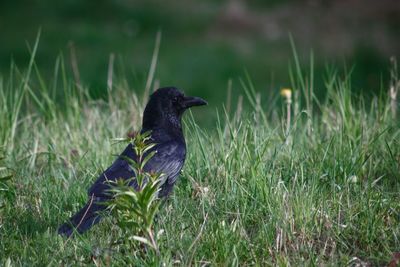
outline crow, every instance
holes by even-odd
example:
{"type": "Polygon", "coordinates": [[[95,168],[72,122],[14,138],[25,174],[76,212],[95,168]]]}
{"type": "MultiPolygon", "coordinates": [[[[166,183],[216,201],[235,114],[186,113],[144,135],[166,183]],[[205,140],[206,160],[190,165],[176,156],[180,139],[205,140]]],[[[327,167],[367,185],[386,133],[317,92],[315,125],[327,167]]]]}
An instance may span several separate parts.
{"type": "MultiPolygon", "coordinates": [[[[191,107],[205,105],[208,103],[199,97],[192,97],[186,96],[175,87],[165,87],[157,90],[151,95],[143,113],[142,129],[142,133],[150,131],[151,135],[150,142],[156,145],[150,151],[156,151],[155,155],[146,163],[144,170],[148,172],[163,173],[165,177],[158,193],[158,197],[163,198],[167,197],[171,192],[182,168],[184,164],[186,156],[186,144],[182,129],[181,119],[184,111],[191,107]]],[[[135,175],[129,164],[127,159],[137,160],[132,144],[129,144],[108,169],[105,170],[88,190],[89,200],[85,206],[74,215],[65,223],[59,227],[58,232],[60,235],[69,236],[73,234],[75,229],[78,233],[83,233],[101,220],[101,215],[98,213],[108,208],[104,203],[112,198],[109,193],[110,185],[110,181],[115,181],[118,179],[133,179],[129,184],[138,190],[138,186],[136,180],[134,179],[135,175]]]]}

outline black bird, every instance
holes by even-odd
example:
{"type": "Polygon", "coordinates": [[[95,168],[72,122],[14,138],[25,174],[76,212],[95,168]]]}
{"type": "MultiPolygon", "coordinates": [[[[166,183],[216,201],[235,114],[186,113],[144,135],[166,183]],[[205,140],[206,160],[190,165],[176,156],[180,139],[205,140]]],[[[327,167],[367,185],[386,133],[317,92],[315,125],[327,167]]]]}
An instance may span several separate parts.
{"type": "MultiPolygon", "coordinates": [[[[165,88],[160,88],[151,95],[143,113],[142,132],[151,131],[151,142],[156,145],[151,149],[158,152],[146,163],[144,168],[146,172],[152,172],[163,173],[166,178],[164,183],[160,186],[159,197],[166,197],[170,194],[184,164],[186,153],[186,145],[182,129],[181,119],[184,111],[193,106],[207,105],[207,102],[200,98],[186,96],[175,87],[167,87],[165,88]]],[[[118,158],[114,162],[111,166],[102,173],[88,191],[90,198],[87,204],[58,229],[58,233],[62,235],[69,236],[73,233],[75,228],[80,234],[84,232],[100,221],[101,217],[98,212],[107,208],[103,203],[111,198],[108,192],[110,185],[109,181],[115,181],[118,179],[129,179],[136,176],[125,158],[137,159],[133,148],[130,143],[118,158]]],[[[135,180],[130,184],[137,189],[137,184],[135,180]]]]}

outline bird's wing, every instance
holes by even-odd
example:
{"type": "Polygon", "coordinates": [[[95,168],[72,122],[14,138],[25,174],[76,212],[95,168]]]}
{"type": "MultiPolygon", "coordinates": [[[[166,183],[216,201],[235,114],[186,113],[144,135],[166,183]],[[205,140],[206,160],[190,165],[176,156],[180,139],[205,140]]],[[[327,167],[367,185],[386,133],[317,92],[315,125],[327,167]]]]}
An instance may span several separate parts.
{"type": "MultiPolygon", "coordinates": [[[[168,142],[163,144],[158,145],[155,147],[156,153],[148,162],[145,167],[145,172],[151,172],[162,173],[164,176],[164,181],[170,184],[174,184],[184,164],[186,151],[185,144],[177,142],[168,142]]],[[[161,183],[164,184],[164,182],[161,183]]]]}
{"type": "MultiPolygon", "coordinates": [[[[184,163],[186,150],[185,145],[180,143],[171,141],[166,143],[158,144],[151,149],[157,151],[153,157],[149,160],[145,166],[145,171],[147,172],[164,173],[162,185],[167,183],[173,185],[175,182],[184,163]]],[[[108,193],[107,190],[110,189],[110,181],[115,181],[118,179],[129,179],[135,177],[135,173],[129,164],[126,159],[127,157],[136,161],[137,157],[133,149],[131,144],[129,144],[121,155],[116,159],[112,165],[101,174],[93,185],[89,189],[87,194],[99,197],[108,197],[108,193]]],[[[137,184],[135,179],[130,184],[137,189],[137,184]]]]}
{"type": "Polygon", "coordinates": [[[107,189],[110,189],[110,182],[118,181],[118,179],[122,179],[126,180],[136,176],[133,170],[125,159],[126,156],[136,161],[136,156],[132,148],[131,144],[126,147],[124,152],[114,161],[112,165],[103,172],[89,189],[87,194],[102,197],[107,197],[108,195],[107,189]],[[125,153],[129,150],[133,151],[130,153],[125,153]]]}
{"type": "Polygon", "coordinates": [[[147,171],[152,171],[163,174],[162,178],[161,186],[160,190],[158,194],[159,197],[167,197],[171,193],[175,183],[184,164],[186,151],[185,143],[171,142],[159,147],[154,157],[146,164],[145,169],[147,171]]]}

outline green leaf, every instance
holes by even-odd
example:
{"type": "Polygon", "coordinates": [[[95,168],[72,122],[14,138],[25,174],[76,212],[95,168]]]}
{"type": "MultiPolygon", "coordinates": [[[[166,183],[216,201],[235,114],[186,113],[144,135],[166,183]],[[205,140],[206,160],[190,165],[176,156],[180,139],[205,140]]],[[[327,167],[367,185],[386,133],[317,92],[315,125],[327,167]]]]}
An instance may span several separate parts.
{"type": "Polygon", "coordinates": [[[146,157],[142,160],[141,165],[142,170],[146,164],[157,152],[158,151],[151,151],[150,154],[149,152],[147,156],[146,154],[146,157]]]}
{"type": "Polygon", "coordinates": [[[150,222],[153,222],[155,216],[157,211],[158,211],[159,207],[161,204],[160,200],[159,202],[158,202],[152,207],[150,207],[149,212],[149,217],[148,217],[150,222]]]}
{"type": "Polygon", "coordinates": [[[143,149],[143,153],[145,153],[157,145],[155,144],[151,143],[153,144],[149,144],[143,149]]]}

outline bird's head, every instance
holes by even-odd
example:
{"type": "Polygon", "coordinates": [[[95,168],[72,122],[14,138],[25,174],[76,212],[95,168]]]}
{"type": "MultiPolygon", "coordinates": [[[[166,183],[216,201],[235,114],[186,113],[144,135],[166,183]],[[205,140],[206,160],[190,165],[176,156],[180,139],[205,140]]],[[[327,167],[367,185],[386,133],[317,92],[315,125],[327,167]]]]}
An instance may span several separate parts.
{"type": "Polygon", "coordinates": [[[185,96],[181,91],[174,87],[165,87],[157,90],[151,95],[149,100],[145,108],[143,116],[143,129],[152,129],[156,127],[165,126],[178,126],[180,129],[181,123],[181,118],[185,110],[191,107],[196,106],[207,105],[206,101],[198,97],[185,96]]]}

